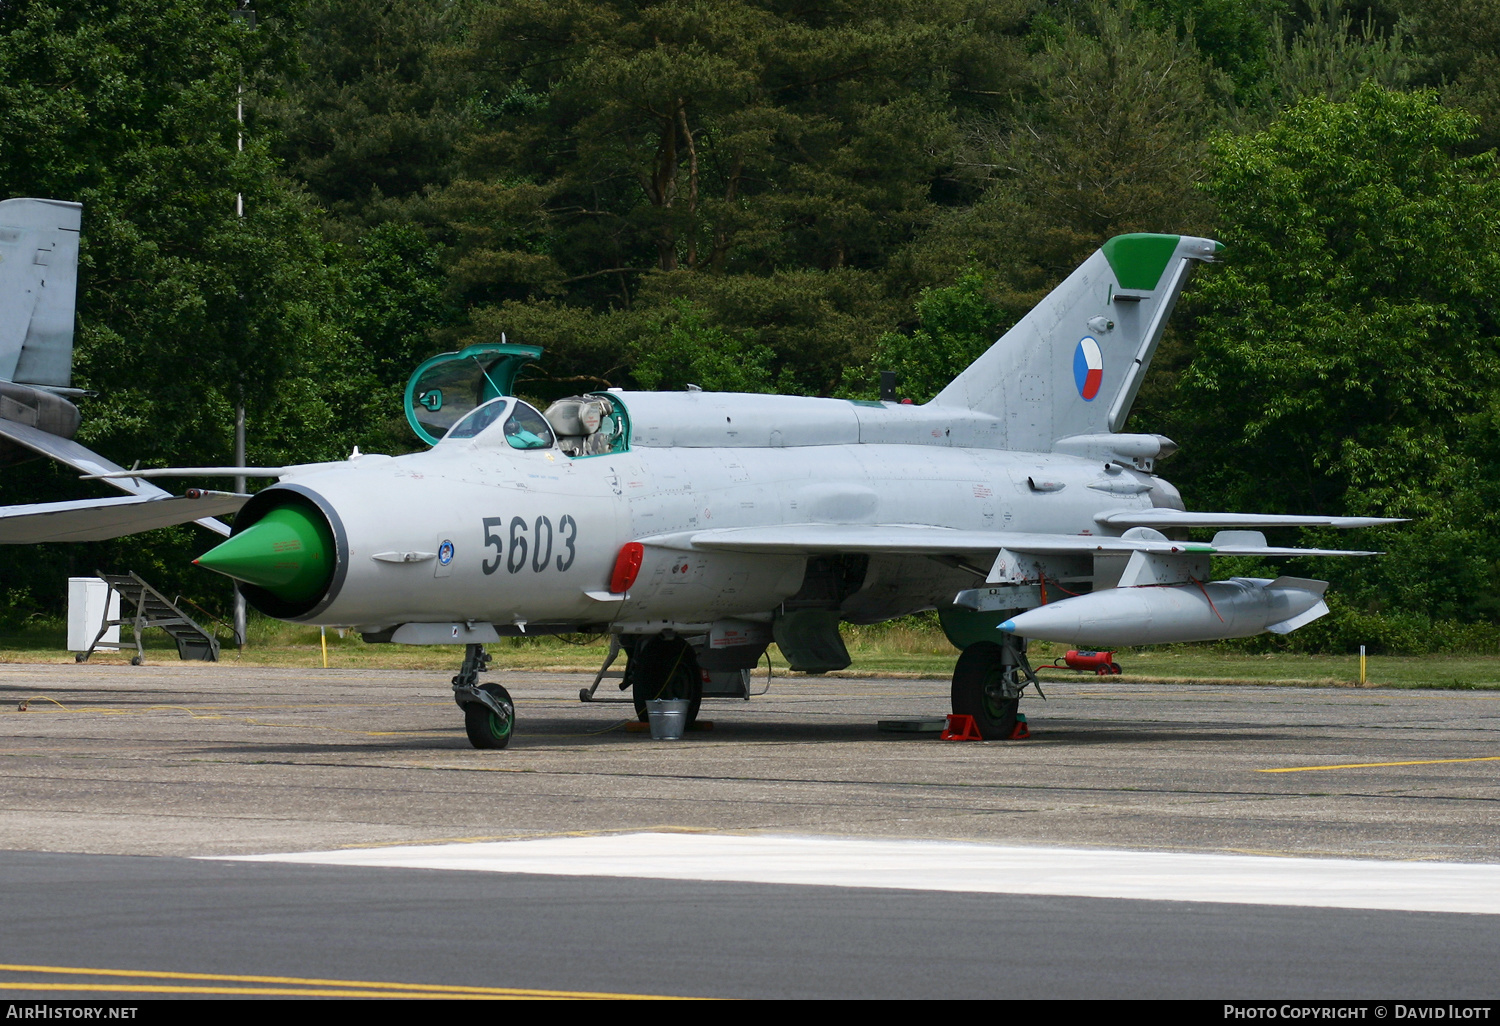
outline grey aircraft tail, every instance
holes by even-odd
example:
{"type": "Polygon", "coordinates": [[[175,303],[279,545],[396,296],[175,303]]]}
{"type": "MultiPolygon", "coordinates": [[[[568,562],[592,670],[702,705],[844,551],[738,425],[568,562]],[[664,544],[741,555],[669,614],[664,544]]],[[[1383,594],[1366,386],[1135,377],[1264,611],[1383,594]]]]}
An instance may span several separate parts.
{"type": "Polygon", "coordinates": [[[1175,235],[1131,234],[1112,238],[931,401],[933,405],[969,409],[1004,418],[1009,449],[1049,452],[1059,439],[1121,431],[1193,261],[1212,261],[1221,244],[1209,239],[1175,235]]]}
{"type": "Polygon", "coordinates": [[[0,202],[0,380],[58,388],[70,387],[81,204],[47,199],[19,198],[0,202]]]}

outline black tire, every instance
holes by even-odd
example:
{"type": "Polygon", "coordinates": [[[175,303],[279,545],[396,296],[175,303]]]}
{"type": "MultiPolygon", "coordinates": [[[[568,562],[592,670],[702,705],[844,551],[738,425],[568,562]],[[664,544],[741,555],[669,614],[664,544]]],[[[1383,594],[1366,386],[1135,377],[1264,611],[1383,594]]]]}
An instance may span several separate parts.
{"type": "Polygon", "coordinates": [[[951,702],[953,713],[972,716],[984,740],[1009,740],[1017,725],[1019,698],[1005,699],[992,698],[987,692],[987,685],[1000,684],[1003,669],[1001,645],[990,642],[979,642],[966,647],[957,661],[952,679],[951,702]]]}
{"type": "Polygon", "coordinates": [[[505,688],[495,683],[479,684],[479,689],[494,696],[502,707],[509,711],[506,717],[497,716],[488,706],[477,702],[464,705],[466,734],[475,749],[502,749],[507,747],[513,731],[515,717],[513,701],[505,688]]]}
{"type": "Polygon", "coordinates": [[[695,722],[702,701],[702,674],[690,645],[680,638],[670,640],[654,636],[638,645],[630,661],[630,676],[632,697],[638,720],[648,722],[646,700],[659,698],[674,699],[687,698],[690,702],[685,723],[689,728],[695,722]]]}
{"type": "Polygon", "coordinates": [[[134,666],[138,666],[142,664],[142,657],[138,655],[131,658],[130,664],[134,666]]]}

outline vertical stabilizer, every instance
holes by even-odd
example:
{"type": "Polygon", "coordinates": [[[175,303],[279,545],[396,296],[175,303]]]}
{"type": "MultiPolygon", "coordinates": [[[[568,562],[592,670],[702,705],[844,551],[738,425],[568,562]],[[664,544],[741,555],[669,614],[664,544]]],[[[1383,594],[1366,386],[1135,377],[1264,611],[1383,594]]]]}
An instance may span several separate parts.
{"type": "Polygon", "coordinates": [[[0,201],[0,380],[42,386],[65,387],[70,386],[81,204],[57,200],[23,198],[0,201]]]}
{"type": "Polygon", "coordinates": [[[1177,235],[1133,234],[1112,238],[931,401],[933,405],[966,408],[1005,418],[1008,448],[1048,452],[1058,438],[1121,430],[1193,260],[1212,260],[1221,246],[1213,240],[1177,235]]]}

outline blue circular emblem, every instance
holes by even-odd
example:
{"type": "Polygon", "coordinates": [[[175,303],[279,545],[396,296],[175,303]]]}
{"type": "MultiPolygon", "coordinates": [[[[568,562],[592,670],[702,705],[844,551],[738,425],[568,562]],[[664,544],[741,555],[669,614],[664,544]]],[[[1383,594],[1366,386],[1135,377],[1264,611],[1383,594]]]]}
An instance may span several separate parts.
{"type": "Polygon", "coordinates": [[[445,566],[452,562],[454,555],[454,547],[452,542],[448,540],[444,540],[441,544],[438,551],[437,557],[440,563],[445,566]]]}

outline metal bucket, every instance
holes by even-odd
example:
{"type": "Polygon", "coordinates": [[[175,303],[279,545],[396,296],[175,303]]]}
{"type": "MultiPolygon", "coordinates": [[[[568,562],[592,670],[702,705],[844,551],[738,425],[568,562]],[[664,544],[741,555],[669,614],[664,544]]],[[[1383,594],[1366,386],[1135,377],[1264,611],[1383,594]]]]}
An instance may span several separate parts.
{"type": "Polygon", "coordinates": [[[681,739],[686,728],[689,708],[691,703],[689,699],[649,699],[646,703],[652,738],[659,740],[672,740],[681,739]]]}

